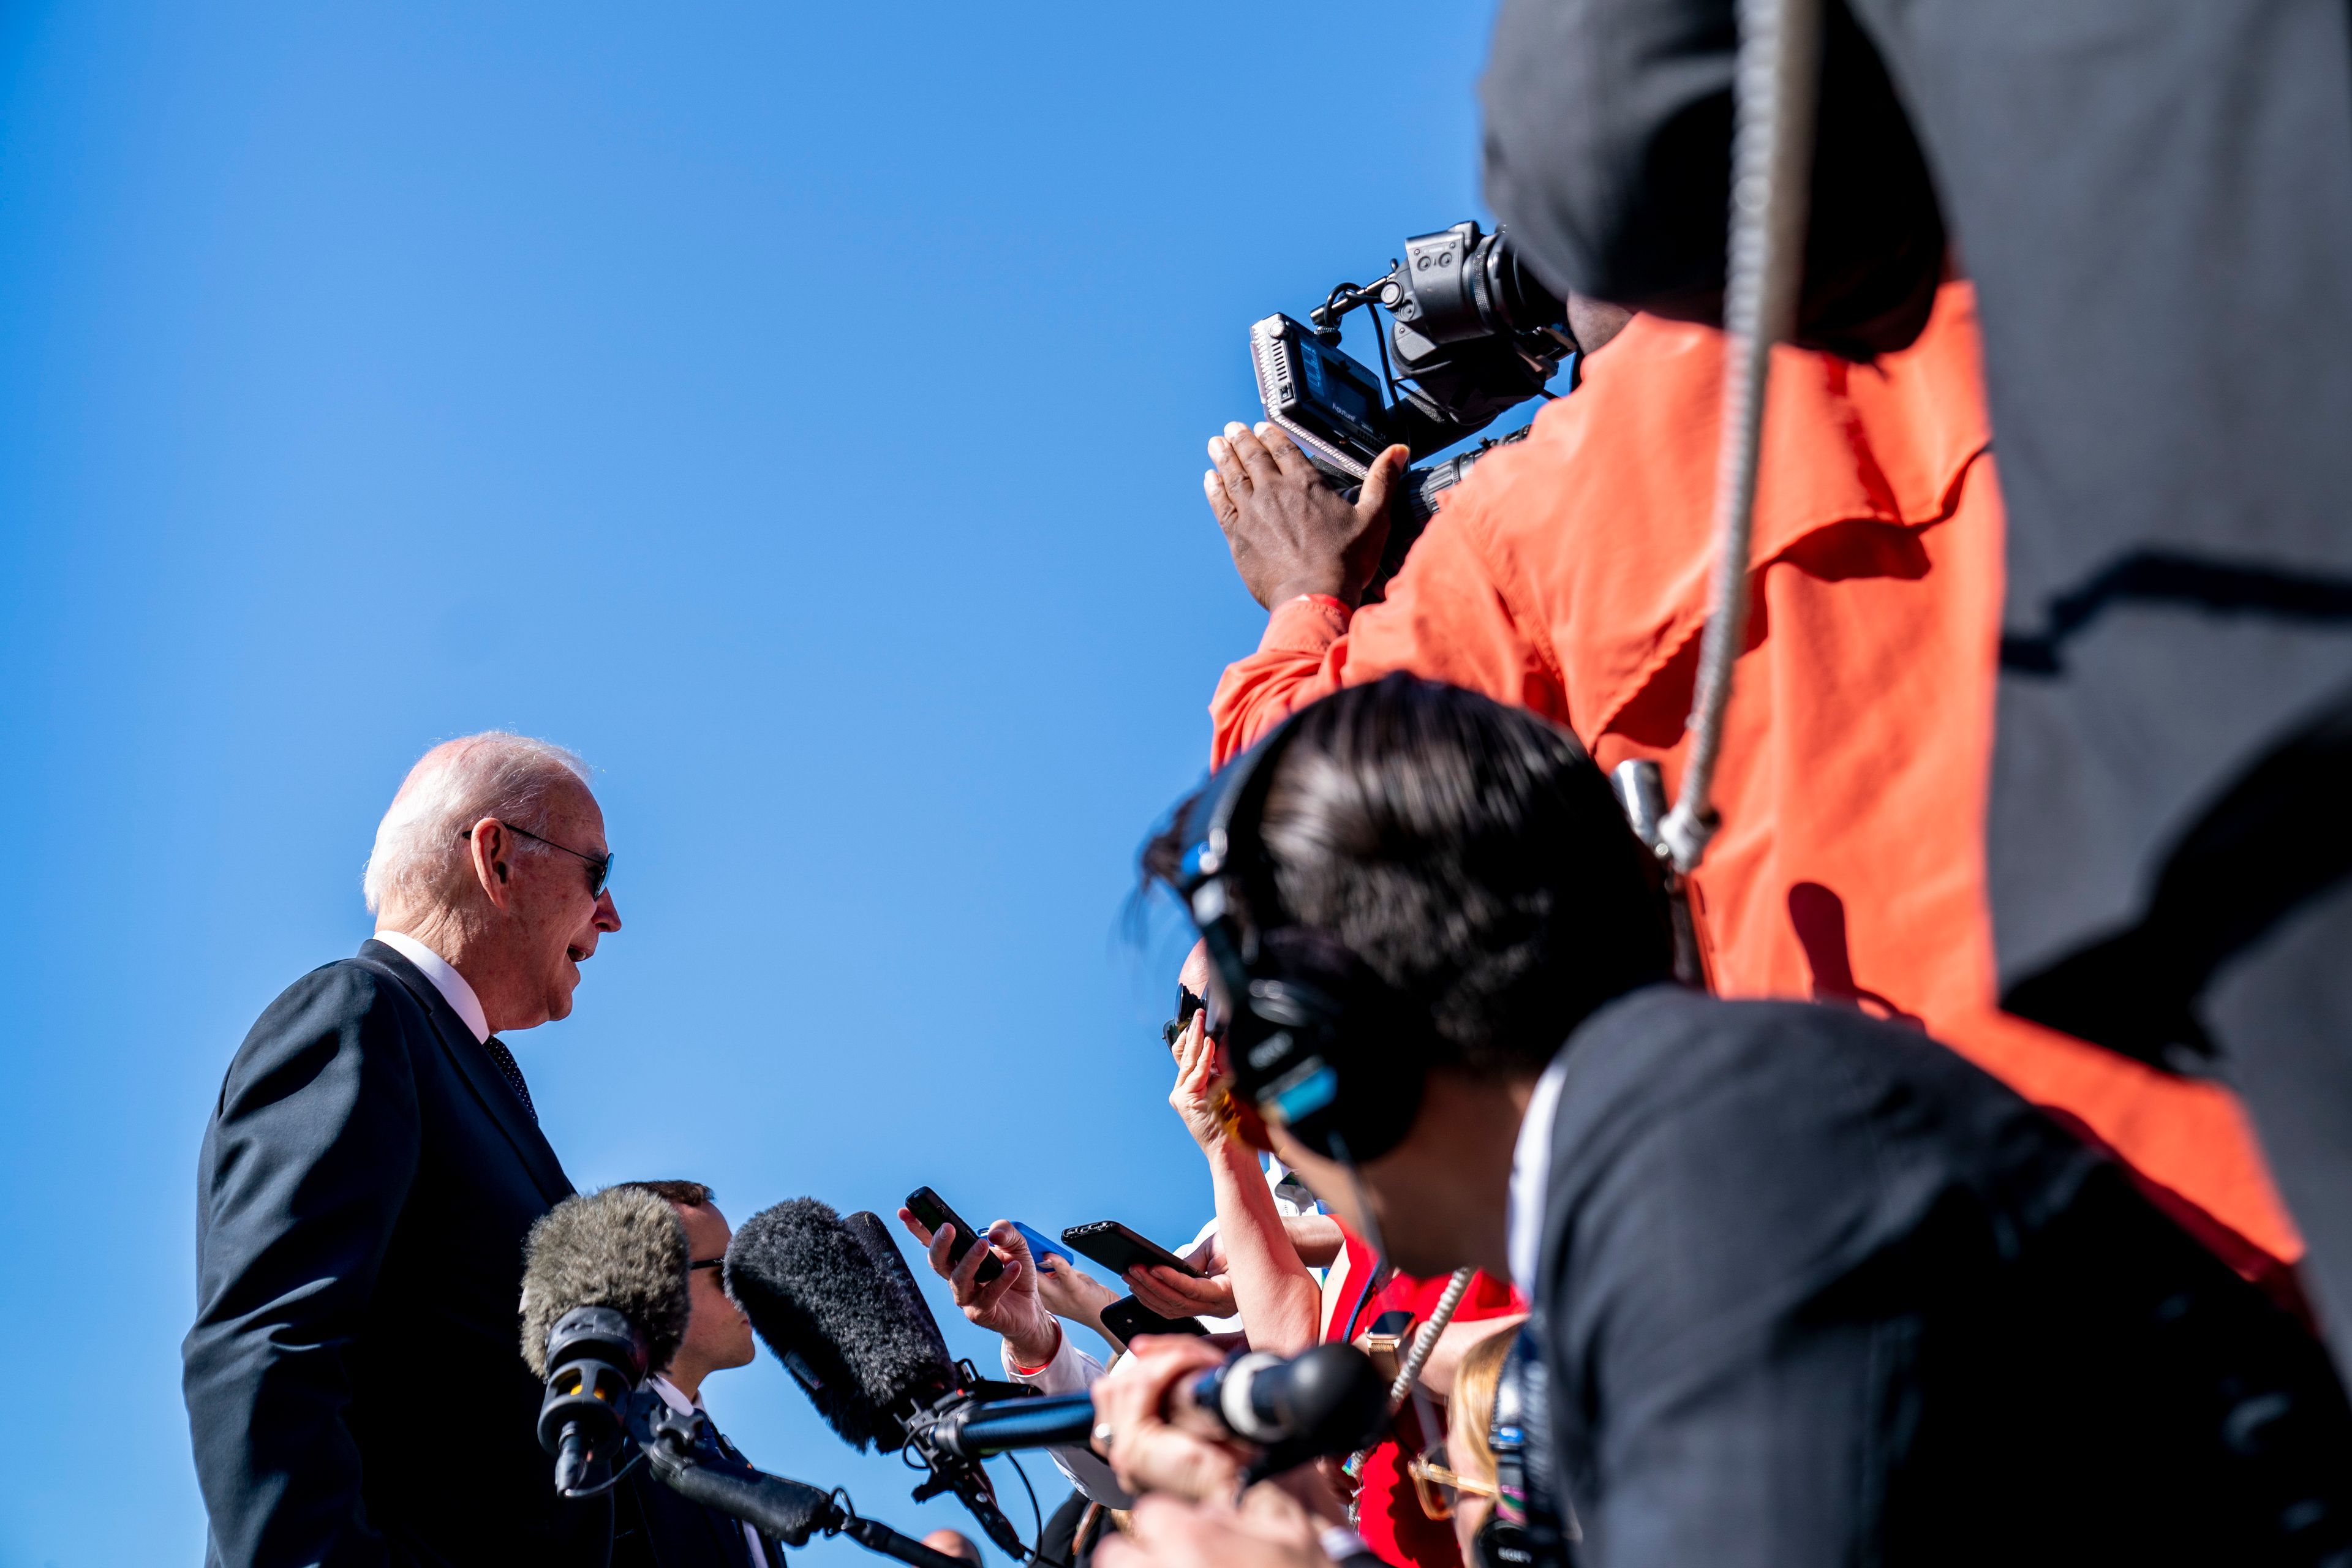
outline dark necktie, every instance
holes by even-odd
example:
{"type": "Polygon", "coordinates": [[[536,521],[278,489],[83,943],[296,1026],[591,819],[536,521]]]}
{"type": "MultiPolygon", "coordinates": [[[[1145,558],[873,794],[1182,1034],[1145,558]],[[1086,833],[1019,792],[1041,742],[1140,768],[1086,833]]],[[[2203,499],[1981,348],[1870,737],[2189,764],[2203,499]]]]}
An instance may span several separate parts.
{"type": "MultiPolygon", "coordinates": [[[[764,1545],[754,1554],[742,1525],[729,1516],[713,1510],[712,1515],[728,1544],[728,1556],[757,1568],[767,1568],[767,1552],[764,1545]]],[[[717,1428],[705,1412],[698,1446],[705,1452],[739,1464],[748,1464],[740,1452],[717,1428]]]]}
{"type": "Polygon", "coordinates": [[[499,1071],[535,1125],[537,1121],[536,1114],[528,1088],[517,1064],[507,1046],[498,1037],[492,1036],[484,1040],[484,1047],[499,1071]]]}

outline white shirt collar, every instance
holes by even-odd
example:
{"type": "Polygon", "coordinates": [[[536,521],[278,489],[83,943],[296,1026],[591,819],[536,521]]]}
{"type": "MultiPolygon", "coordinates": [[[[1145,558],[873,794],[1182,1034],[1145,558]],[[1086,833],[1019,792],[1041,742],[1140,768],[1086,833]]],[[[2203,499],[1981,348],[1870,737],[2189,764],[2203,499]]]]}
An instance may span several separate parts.
{"type": "Polygon", "coordinates": [[[479,1043],[488,1041],[490,1033],[485,1014],[473,989],[462,975],[435,951],[406,932],[378,931],[373,939],[394,949],[416,967],[457,1013],[479,1043]]]}
{"type": "Polygon", "coordinates": [[[689,1402],[682,1392],[662,1373],[652,1373],[646,1379],[647,1386],[658,1394],[671,1410],[682,1414],[705,1408],[699,1396],[689,1402]]]}
{"type": "Polygon", "coordinates": [[[1507,1223],[1508,1261],[1513,1282],[1532,1303],[1537,1290],[1553,1129],[1566,1073],[1566,1058],[1564,1050],[1548,1068],[1532,1090],[1515,1143],[1509,1187],[1507,1223]]]}

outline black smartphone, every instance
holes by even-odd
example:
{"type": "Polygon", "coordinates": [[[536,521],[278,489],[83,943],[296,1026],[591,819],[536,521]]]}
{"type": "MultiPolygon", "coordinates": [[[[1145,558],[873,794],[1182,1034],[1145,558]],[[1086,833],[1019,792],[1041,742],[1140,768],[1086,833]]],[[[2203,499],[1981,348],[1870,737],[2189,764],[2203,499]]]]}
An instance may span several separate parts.
{"type": "MultiPolygon", "coordinates": [[[[906,1208],[934,1235],[944,1226],[952,1225],[957,1234],[950,1252],[950,1268],[961,1262],[974,1243],[982,1239],[980,1234],[926,1184],[910,1193],[906,1199],[906,1208]]],[[[976,1284],[986,1284],[1002,1276],[1005,1265],[992,1250],[976,1269],[974,1279],[976,1284]]]]}
{"type": "Polygon", "coordinates": [[[1117,1221],[1104,1221],[1072,1226],[1062,1232],[1062,1239],[1077,1251],[1122,1277],[1131,1268],[1151,1265],[1168,1267],[1188,1277],[1200,1278],[1199,1271],[1168,1250],[1117,1221]]]}
{"type": "Polygon", "coordinates": [[[1211,1331],[1197,1317],[1169,1318],[1154,1313],[1130,1295],[1103,1309],[1101,1318],[1104,1328],[1124,1344],[1143,1334],[1180,1334],[1206,1335],[1211,1331]]]}

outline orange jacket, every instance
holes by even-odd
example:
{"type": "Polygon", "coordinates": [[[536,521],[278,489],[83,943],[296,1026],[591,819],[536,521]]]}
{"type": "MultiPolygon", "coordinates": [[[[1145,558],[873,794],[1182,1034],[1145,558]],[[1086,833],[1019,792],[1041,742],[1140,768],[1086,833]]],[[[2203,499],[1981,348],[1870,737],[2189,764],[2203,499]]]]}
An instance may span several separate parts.
{"type": "MultiPolygon", "coordinates": [[[[1787,347],[1775,352],[1755,525],[1752,616],[1728,715],[1716,796],[1724,825],[1691,887],[1712,976],[1723,994],[1816,997],[1918,1024],[2117,1152],[2207,1240],[2250,1274],[2302,1251],[2234,1097],[2217,1085],[2177,1079],[1998,1010],[1983,844],[2002,588],[2003,522],[1982,395],[1973,290],[1948,284],[1919,342],[1869,367],[1787,347]]],[[[1709,566],[1723,339],[1715,331],[1639,315],[1588,365],[1580,391],[1543,409],[1526,441],[1489,455],[1450,496],[1380,602],[1350,616],[1332,600],[1300,599],[1276,608],[1257,653],[1228,668],[1211,705],[1219,765],[1297,705],[1399,669],[1457,684],[1538,711],[1577,733],[1604,770],[1632,757],[1659,760],[1671,795],[1679,781],[1709,566]]]]}

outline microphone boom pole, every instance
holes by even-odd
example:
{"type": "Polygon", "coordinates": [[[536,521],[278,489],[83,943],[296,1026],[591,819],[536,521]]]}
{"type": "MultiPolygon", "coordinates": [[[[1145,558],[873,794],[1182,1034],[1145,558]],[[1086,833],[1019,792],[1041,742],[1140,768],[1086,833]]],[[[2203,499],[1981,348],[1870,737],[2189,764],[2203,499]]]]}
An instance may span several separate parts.
{"type": "Polygon", "coordinates": [[[643,1445],[654,1475],[678,1495],[732,1517],[798,1550],[814,1533],[846,1535],[868,1550],[919,1568],[970,1568],[963,1560],[942,1553],[876,1521],[857,1516],[834,1494],[728,1459],[711,1459],[691,1447],[700,1427],[700,1416],[681,1416],[667,1411],[654,1419],[650,1442],[643,1445]]]}

